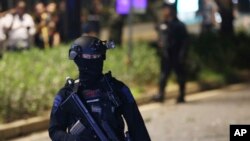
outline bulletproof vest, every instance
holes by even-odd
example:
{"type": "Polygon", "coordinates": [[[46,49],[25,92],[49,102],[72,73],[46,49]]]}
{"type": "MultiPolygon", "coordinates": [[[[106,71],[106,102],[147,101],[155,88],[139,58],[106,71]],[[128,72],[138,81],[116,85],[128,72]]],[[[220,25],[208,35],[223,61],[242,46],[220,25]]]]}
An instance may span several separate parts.
{"type": "MultiPolygon", "coordinates": [[[[117,135],[119,137],[123,138],[123,133],[124,125],[123,120],[121,116],[120,110],[121,104],[122,104],[117,92],[112,84],[111,78],[111,74],[109,73],[104,75],[104,76],[97,85],[96,89],[81,89],[80,86],[77,92],[83,103],[88,109],[88,110],[91,114],[97,123],[102,128],[104,120],[117,135]]],[[[78,119],[78,117],[71,117],[73,118],[75,123],[78,119]]],[[[89,125],[86,122],[85,125],[89,125]]]]}

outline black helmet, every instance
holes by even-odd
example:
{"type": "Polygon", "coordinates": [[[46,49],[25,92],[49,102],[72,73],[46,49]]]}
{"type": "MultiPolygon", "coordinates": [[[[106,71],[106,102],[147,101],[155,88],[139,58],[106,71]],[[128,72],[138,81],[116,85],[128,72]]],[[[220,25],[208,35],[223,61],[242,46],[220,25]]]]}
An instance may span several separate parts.
{"type": "Polygon", "coordinates": [[[99,39],[95,37],[89,36],[85,36],[83,35],[75,40],[71,46],[69,50],[69,59],[74,60],[77,58],[90,59],[96,59],[101,58],[105,59],[106,50],[111,48],[115,48],[115,45],[113,41],[102,41],[99,39]]]}

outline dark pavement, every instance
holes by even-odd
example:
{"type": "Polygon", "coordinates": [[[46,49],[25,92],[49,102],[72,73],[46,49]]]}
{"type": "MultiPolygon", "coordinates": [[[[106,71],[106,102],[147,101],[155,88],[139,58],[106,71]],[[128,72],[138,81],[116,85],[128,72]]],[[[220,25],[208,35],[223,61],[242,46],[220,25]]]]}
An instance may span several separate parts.
{"type": "MultiPolygon", "coordinates": [[[[146,105],[139,107],[142,113],[152,140],[153,141],[229,141],[229,124],[250,124],[250,114],[249,110],[250,104],[250,84],[240,84],[238,85],[234,85],[221,89],[203,92],[192,95],[187,96],[187,103],[183,104],[176,105],[174,99],[167,100],[164,104],[155,103],[146,105]]],[[[42,132],[36,133],[19,139],[11,140],[14,141],[49,141],[47,130],[42,132]]]]}

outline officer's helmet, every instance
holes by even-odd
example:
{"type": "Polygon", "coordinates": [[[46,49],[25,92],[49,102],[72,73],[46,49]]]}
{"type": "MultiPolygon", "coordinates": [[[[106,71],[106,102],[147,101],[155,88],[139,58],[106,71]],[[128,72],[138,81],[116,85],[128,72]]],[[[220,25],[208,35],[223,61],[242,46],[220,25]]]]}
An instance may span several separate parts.
{"type": "Polygon", "coordinates": [[[96,37],[90,36],[88,34],[80,37],[75,40],[71,46],[69,50],[69,59],[74,61],[78,68],[80,73],[79,78],[86,83],[91,84],[95,81],[99,79],[102,74],[103,66],[103,61],[105,60],[106,56],[106,50],[115,47],[114,42],[110,41],[102,41],[96,37]]]}
{"type": "Polygon", "coordinates": [[[69,59],[74,60],[77,58],[90,59],[98,59],[100,58],[105,59],[106,50],[112,48],[116,47],[115,46],[114,42],[110,41],[102,41],[96,37],[86,36],[83,35],[74,41],[70,48],[69,53],[69,59]]]}

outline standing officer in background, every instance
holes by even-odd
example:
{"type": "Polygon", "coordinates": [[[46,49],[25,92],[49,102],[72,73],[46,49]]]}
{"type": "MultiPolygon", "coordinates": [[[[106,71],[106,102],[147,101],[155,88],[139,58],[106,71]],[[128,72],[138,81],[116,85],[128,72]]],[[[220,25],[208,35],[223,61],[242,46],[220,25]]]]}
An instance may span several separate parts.
{"type": "Polygon", "coordinates": [[[157,28],[159,38],[158,42],[158,46],[160,51],[160,64],[161,69],[159,85],[159,93],[153,98],[155,101],[162,102],[164,101],[164,96],[165,86],[169,77],[172,68],[177,76],[177,78],[179,86],[179,95],[177,101],[177,103],[181,103],[185,102],[185,77],[186,79],[184,65],[185,57],[187,50],[186,42],[187,40],[187,31],[185,26],[177,17],[177,13],[175,8],[172,4],[164,3],[161,10],[162,10],[162,21],[157,28]]]}
{"type": "Polygon", "coordinates": [[[103,65],[106,55],[106,49],[114,48],[114,44],[110,42],[102,41],[96,37],[96,32],[94,28],[89,28],[83,35],[74,41],[69,51],[69,59],[73,60],[77,66],[79,71],[79,82],[67,81],[66,85],[59,91],[55,98],[51,113],[49,131],[50,138],[54,141],[98,141],[102,140],[115,141],[125,141],[125,137],[124,133],[125,123],[127,124],[130,141],[150,141],[150,138],[136,103],[129,89],[125,84],[111,76],[111,73],[104,74],[102,73],[103,65]],[[71,93],[73,88],[81,101],[86,107],[93,118],[102,131],[107,135],[112,132],[113,136],[116,136],[116,139],[112,138],[104,139],[98,136],[89,125],[88,120],[84,119],[72,111],[76,107],[67,107],[71,110],[64,110],[63,105],[71,93]]]}

